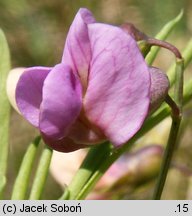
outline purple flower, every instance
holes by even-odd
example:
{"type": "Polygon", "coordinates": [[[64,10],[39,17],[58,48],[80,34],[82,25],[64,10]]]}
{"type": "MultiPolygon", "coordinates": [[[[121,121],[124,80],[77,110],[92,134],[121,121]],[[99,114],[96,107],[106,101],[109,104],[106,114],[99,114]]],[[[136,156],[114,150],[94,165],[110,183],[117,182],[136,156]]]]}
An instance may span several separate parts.
{"type": "MultiPolygon", "coordinates": [[[[151,76],[149,67],[147,66],[135,40],[128,34],[118,27],[106,24],[97,23],[91,13],[86,9],[80,9],[77,14],[71,26],[67,37],[61,62],[52,68],[44,67],[33,67],[26,69],[19,79],[16,89],[16,99],[17,105],[22,115],[32,124],[39,129],[45,142],[54,149],[59,151],[68,152],[99,143],[105,140],[110,140],[115,147],[119,147],[128,141],[141,127],[148,113],[150,103],[151,87],[151,76]]],[[[153,68],[154,71],[158,70],[153,68]]]]}

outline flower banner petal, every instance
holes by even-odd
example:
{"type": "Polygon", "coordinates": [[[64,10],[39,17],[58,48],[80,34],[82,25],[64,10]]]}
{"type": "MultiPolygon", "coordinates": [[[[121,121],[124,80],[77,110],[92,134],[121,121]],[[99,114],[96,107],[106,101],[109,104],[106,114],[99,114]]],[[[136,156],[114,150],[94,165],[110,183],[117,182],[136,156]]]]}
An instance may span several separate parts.
{"type": "Polygon", "coordinates": [[[39,127],[41,132],[47,136],[53,139],[60,139],[67,135],[68,131],[73,123],[74,123],[79,114],[81,110],[82,104],[82,89],[81,84],[77,76],[74,75],[70,67],[63,64],[57,64],[52,70],[47,77],[44,83],[43,90],[43,97],[40,109],[40,122],[39,127]]]}
{"type": "Polygon", "coordinates": [[[85,111],[89,120],[100,128],[111,142],[116,146],[120,146],[129,140],[140,128],[147,115],[150,101],[150,75],[149,70],[139,49],[135,40],[129,35],[124,32],[120,28],[104,24],[91,24],[88,26],[89,32],[89,36],[91,44],[92,54],[92,60],[90,66],[90,71],[88,83],[88,88],[84,100],[85,111]]]}
{"type": "Polygon", "coordinates": [[[87,26],[90,23],[94,23],[95,21],[94,17],[93,16],[89,10],[83,8],[81,9],[80,9],[75,17],[73,22],[70,28],[67,36],[63,55],[62,59],[62,63],[69,65],[73,70],[74,73],[78,73],[79,76],[82,84],[83,84],[84,88],[86,88],[87,82],[88,72],[91,56],[91,50],[87,26]]]}
{"type": "Polygon", "coordinates": [[[30,67],[32,68],[27,68],[21,75],[17,84],[16,91],[16,102],[19,109],[19,110],[26,119],[32,124],[36,127],[38,127],[39,123],[39,110],[42,99],[42,89],[44,81],[48,74],[51,70],[51,68],[45,67],[30,67]]]}

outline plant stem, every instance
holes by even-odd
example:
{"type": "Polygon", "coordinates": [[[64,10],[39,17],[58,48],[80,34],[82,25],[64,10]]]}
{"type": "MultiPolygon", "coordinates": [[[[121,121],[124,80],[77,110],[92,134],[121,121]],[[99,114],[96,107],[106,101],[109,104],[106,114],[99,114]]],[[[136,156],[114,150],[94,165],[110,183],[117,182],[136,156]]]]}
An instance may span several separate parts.
{"type": "Polygon", "coordinates": [[[165,183],[168,171],[173,155],[176,145],[177,147],[176,141],[177,143],[177,138],[181,120],[181,116],[179,112],[178,111],[178,116],[176,113],[177,113],[177,109],[176,111],[173,107],[172,113],[173,113],[172,119],[172,123],[170,132],[167,144],[163,158],[163,159],[160,172],[155,189],[154,194],[154,196],[153,196],[155,200],[159,200],[161,197],[162,193],[165,183]]]}
{"type": "Polygon", "coordinates": [[[44,188],[48,173],[51,160],[53,150],[46,146],[45,147],[42,153],[37,170],[32,187],[31,192],[29,198],[31,200],[36,200],[40,199],[41,196],[44,188]]]}
{"type": "Polygon", "coordinates": [[[141,40],[143,41],[138,41],[138,45],[140,50],[143,55],[144,59],[150,51],[151,47],[150,43],[149,45],[148,42],[145,40],[141,40]]]}
{"type": "MultiPolygon", "coordinates": [[[[192,37],[186,46],[183,52],[182,51],[182,55],[184,60],[184,67],[186,68],[189,64],[191,62],[192,56],[192,37]]],[[[170,84],[171,87],[174,84],[176,76],[175,78],[175,65],[177,64],[173,63],[175,64],[172,64],[170,68],[168,70],[167,74],[169,78],[170,84]]]]}
{"type": "Polygon", "coordinates": [[[174,98],[177,105],[180,110],[180,112],[182,112],[183,100],[183,80],[184,64],[184,60],[182,59],[176,59],[176,68],[175,77],[176,75],[175,89],[174,98]]]}
{"type": "Polygon", "coordinates": [[[77,172],[75,176],[75,177],[70,184],[68,189],[64,193],[60,199],[65,199],[68,197],[70,197],[70,199],[75,199],[75,198],[80,191],[83,186],[85,185],[88,180],[99,166],[104,159],[109,156],[110,152],[110,151],[112,147],[109,142],[104,142],[106,143],[101,144],[90,149],[90,150],[87,156],[83,162],[81,166],[77,172]],[[66,195],[69,194],[68,196],[66,195]],[[70,187],[70,191],[69,189],[70,187]]]}
{"type": "MultiPolygon", "coordinates": [[[[109,167],[122,155],[121,151],[113,151],[108,157],[108,159],[104,162],[106,163],[102,163],[100,167],[95,171],[88,181],[84,186],[79,193],[75,198],[75,199],[80,200],[85,198],[95,185],[98,181],[104,174],[109,167]]],[[[128,149],[127,147],[126,151],[130,150],[134,142],[134,138],[129,144],[128,149]]]]}
{"type": "MultiPolygon", "coordinates": [[[[74,199],[80,197],[84,197],[84,195],[80,195],[81,193],[81,189],[85,187],[84,186],[88,188],[89,180],[92,182],[91,178],[95,179],[97,178],[92,176],[97,175],[97,172],[101,177],[102,169],[106,171],[107,167],[109,167],[112,162],[116,160],[129,146],[131,146],[132,141],[130,141],[129,144],[125,145],[121,148],[116,151],[116,153],[112,152],[110,148],[105,152],[103,152],[103,148],[96,153],[97,151],[96,149],[92,151],[91,149],[86,158],[91,158],[90,164],[90,169],[86,170],[84,166],[82,165],[73,179],[71,183],[66,191],[67,194],[64,193],[64,194],[60,199],[68,197],[70,199],[74,199]],[[98,157],[102,152],[103,158],[100,163],[98,163],[98,157]],[[106,163],[103,164],[104,160],[107,159],[106,163]],[[99,167],[103,167],[99,172],[99,167]],[[94,155],[93,158],[89,155],[94,155]],[[109,158],[111,158],[111,162],[110,162],[109,158]],[[96,167],[95,164],[98,164],[96,167]],[[109,165],[108,163],[109,160],[109,165]]],[[[181,11],[179,15],[164,26],[163,28],[156,37],[161,40],[162,40],[166,39],[169,34],[182,17],[183,12],[181,11]]],[[[149,54],[151,44],[150,46],[145,40],[137,42],[140,48],[140,49],[143,54],[143,56],[146,56],[149,52],[148,59],[149,64],[152,63],[157,54],[160,48],[156,47],[155,46],[149,54]]],[[[158,120],[160,115],[162,117],[166,116],[167,112],[163,112],[155,119],[152,118],[151,125],[156,124],[156,120],[158,120]]],[[[90,184],[94,186],[94,183],[90,184]]],[[[134,140],[135,138],[131,139],[134,140]]],[[[166,111],[168,111],[167,108],[166,111]]]]}
{"type": "MultiPolygon", "coordinates": [[[[129,150],[132,147],[136,140],[140,138],[149,131],[155,126],[171,114],[170,108],[165,104],[160,108],[154,114],[147,119],[144,124],[140,131],[126,144],[120,148],[115,151],[111,152],[111,154],[106,155],[105,160],[103,160],[97,170],[95,170],[92,174],[87,180],[85,184],[82,188],[79,189],[79,192],[75,197],[71,198],[70,193],[68,199],[82,199],[86,197],[86,196],[95,185],[98,181],[112,164],[125,152],[129,150]]],[[[191,89],[192,84],[192,80],[190,80],[186,85],[184,89],[184,98],[183,103],[186,104],[191,100],[192,96],[192,87],[191,89]]],[[[69,184],[68,191],[71,191],[71,188],[69,184]]],[[[86,156],[89,156],[89,152],[88,155],[86,156]]],[[[83,176],[80,177],[84,178],[83,176]]],[[[94,163],[94,161],[91,162],[94,163]]],[[[78,181],[78,179],[75,180],[78,181]]]]}
{"type": "MultiPolygon", "coordinates": [[[[151,129],[162,120],[167,117],[170,113],[170,109],[166,106],[162,107],[164,108],[156,115],[148,118],[142,128],[129,142],[120,148],[115,151],[111,151],[107,152],[103,155],[103,159],[104,160],[100,161],[100,166],[98,166],[96,170],[95,167],[90,173],[92,174],[88,176],[81,174],[81,178],[84,179],[85,184],[80,186],[82,187],[78,188],[78,191],[73,192],[74,188],[75,187],[71,187],[71,183],[68,188],[69,194],[68,200],[69,199],[79,199],[84,198],[91,188],[93,188],[96,183],[102,176],[111,165],[117,159],[125,152],[131,148],[135,141],[141,137],[151,129]]],[[[77,181],[78,183],[79,176],[75,175],[73,181],[77,181]]],[[[89,151],[87,157],[90,157],[90,153],[90,152],[89,151]]],[[[95,163],[94,159],[91,164],[95,163]]],[[[95,151],[91,152],[92,155],[95,151]]],[[[83,168],[80,168],[79,172],[83,168]]],[[[100,154],[103,151],[101,150],[100,154]]],[[[192,93],[191,91],[191,95],[192,97],[192,93]]],[[[94,155],[98,155],[98,153],[94,155]]]]}
{"type": "Polygon", "coordinates": [[[175,149],[177,145],[177,139],[180,125],[182,117],[182,113],[183,95],[183,78],[184,64],[183,59],[177,59],[176,64],[176,78],[175,89],[175,93],[174,98],[175,96],[175,102],[170,98],[172,97],[167,96],[166,100],[167,104],[171,107],[172,111],[172,123],[170,132],[167,144],[163,158],[163,159],[160,172],[154,192],[154,199],[157,200],[161,199],[161,197],[165,183],[167,175],[173,155],[175,149]]]}
{"type": "MultiPolygon", "coordinates": [[[[162,40],[165,40],[169,35],[181,19],[183,15],[183,10],[181,10],[177,17],[167,23],[155,37],[156,38],[151,38],[144,35],[142,35],[147,37],[145,39],[145,37],[139,40],[138,43],[140,50],[145,58],[146,62],[150,65],[153,63],[160,49],[160,47],[164,47],[166,48],[175,50],[176,52],[176,54],[178,50],[173,47],[172,45],[165,42],[162,40]],[[154,46],[152,48],[152,45],[156,45],[154,46]]],[[[177,57],[177,53],[176,55],[177,57]]]]}
{"type": "Polygon", "coordinates": [[[27,188],[32,169],[32,165],[33,165],[36,154],[41,138],[39,136],[34,139],[34,140],[29,146],[24,156],[20,167],[19,172],[15,181],[14,185],[11,199],[14,200],[21,200],[25,199],[27,188]]]}
{"type": "Polygon", "coordinates": [[[9,128],[10,110],[10,106],[6,93],[6,82],[8,73],[10,70],[10,57],[9,48],[4,33],[3,33],[0,28],[0,112],[0,141],[0,199],[2,199],[3,195],[4,188],[6,184],[6,178],[7,160],[8,156],[9,138],[9,128]]]}

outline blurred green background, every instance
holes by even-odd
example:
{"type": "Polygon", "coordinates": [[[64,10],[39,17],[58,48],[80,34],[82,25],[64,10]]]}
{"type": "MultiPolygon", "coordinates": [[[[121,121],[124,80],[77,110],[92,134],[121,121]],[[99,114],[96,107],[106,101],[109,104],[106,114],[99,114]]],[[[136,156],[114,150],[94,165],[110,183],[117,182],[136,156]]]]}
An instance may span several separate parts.
{"type": "Polygon", "coordinates": [[[65,39],[66,33],[77,11],[81,7],[87,7],[93,12],[97,20],[101,22],[105,22],[115,24],[120,24],[126,21],[133,22],[136,26],[149,35],[153,35],[169,20],[176,16],[182,8],[185,10],[185,14],[179,27],[177,28],[177,39],[182,38],[178,34],[182,34],[187,40],[187,38],[192,30],[191,22],[192,18],[191,12],[192,8],[192,4],[190,0],[183,0],[179,1],[171,0],[112,0],[57,0],[53,1],[49,0],[40,1],[18,0],[20,1],[8,0],[0,0],[0,25],[7,35],[12,55],[13,66],[49,65],[52,65],[60,61],[62,51],[65,39]]]}
{"type": "MultiPolygon", "coordinates": [[[[148,35],[153,36],[158,32],[165,23],[173,18],[179,13],[181,9],[184,9],[184,17],[172,34],[168,41],[170,41],[180,49],[184,48],[191,36],[192,28],[192,0],[182,0],[178,1],[172,0],[86,0],[51,0],[37,1],[21,0],[17,1],[13,0],[0,0],[0,26],[6,34],[11,51],[12,63],[12,67],[28,66],[41,65],[50,66],[54,65],[60,61],[67,31],[72,21],[74,16],[80,7],[85,7],[91,10],[99,22],[109,23],[119,25],[125,22],[131,22],[148,35]]],[[[28,143],[33,139],[37,131],[32,127],[16,113],[12,110],[11,128],[11,132],[8,178],[9,186],[7,189],[7,198],[9,198],[14,179],[17,173],[23,155],[28,143]]],[[[43,199],[56,199],[60,196],[62,192],[60,188],[50,176],[49,177],[43,199]]],[[[157,65],[163,61],[163,70],[167,68],[173,58],[167,51],[163,51],[156,62],[157,65]]],[[[173,194],[173,198],[178,198],[178,194],[173,194]]],[[[184,195],[179,198],[185,199],[184,195]]]]}

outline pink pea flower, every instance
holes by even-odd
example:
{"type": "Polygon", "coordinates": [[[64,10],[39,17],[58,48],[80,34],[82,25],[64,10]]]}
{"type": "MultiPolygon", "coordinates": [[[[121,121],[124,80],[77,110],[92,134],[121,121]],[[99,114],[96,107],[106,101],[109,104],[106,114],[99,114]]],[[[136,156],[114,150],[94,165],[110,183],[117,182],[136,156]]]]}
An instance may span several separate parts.
{"type": "MultiPolygon", "coordinates": [[[[25,69],[18,82],[16,88],[16,102],[19,110],[24,117],[33,125],[38,128],[46,144],[58,151],[68,152],[100,143],[106,140],[110,140],[115,147],[121,146],[134,136],[141,127],[148,114],[153,89],[156,85],[150,81],[157,80],[152,78],[151,72],[158,71],[159,75],[159,70],[154,68],[149,69],[137,45],[136,41],[119,27],[96,22],[90,11],[86,9],[80,9],[74,19],[67,36],[62,59],[60,63],[51,68],[38,66],[25,69]]],[[[165,92],[169,89],[167,83],[165,88],[159,90],[165,92]]],[[[167,79],[163,74],[163,79],[168,83],[167,79]]]]}

